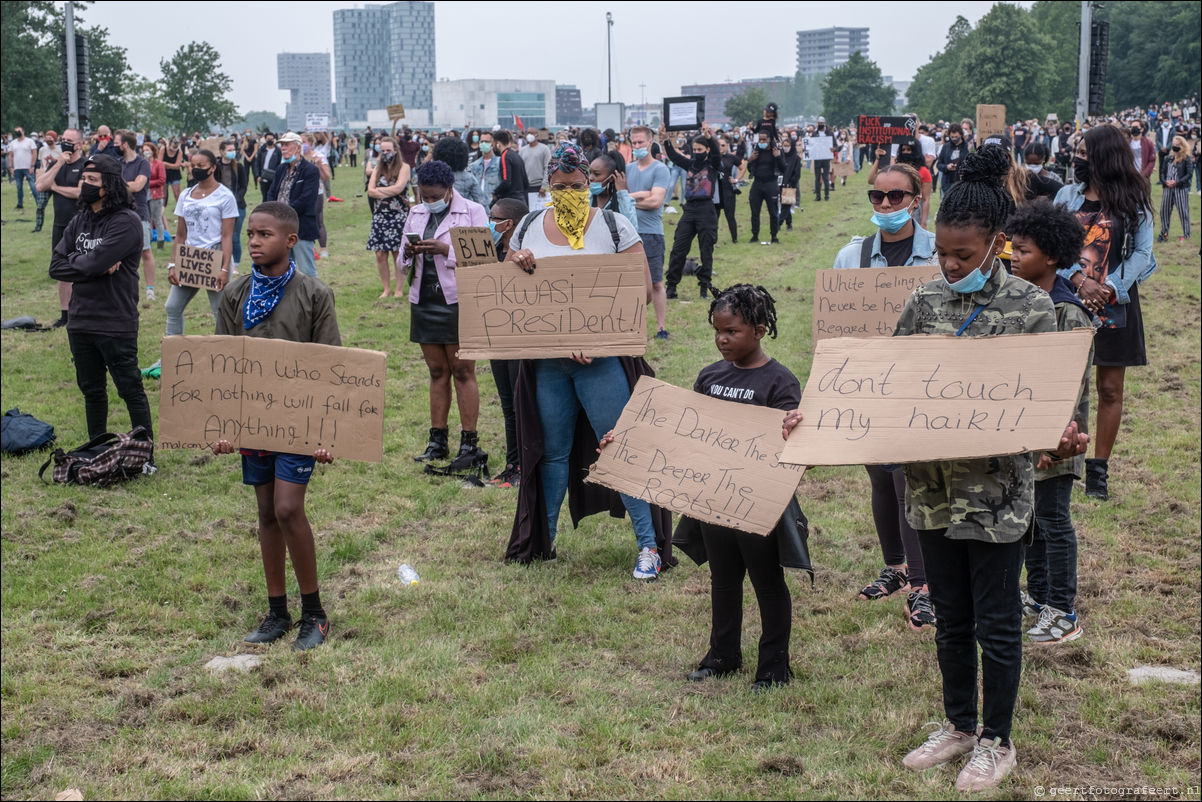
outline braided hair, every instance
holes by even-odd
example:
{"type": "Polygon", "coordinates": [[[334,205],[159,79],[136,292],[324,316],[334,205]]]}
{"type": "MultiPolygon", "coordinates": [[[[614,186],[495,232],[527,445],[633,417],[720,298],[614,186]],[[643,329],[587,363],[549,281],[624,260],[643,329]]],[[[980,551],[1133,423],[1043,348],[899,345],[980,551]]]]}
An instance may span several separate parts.
{"type": "Polygon", "coordinates": [[[964,159],[959,169],[959,180],[945,191],[936,219],[936,224],[957,227],[976,226],[991,234],[1001,232],[1015,208],[1015,202],[1003,186],[1011,168],[1011,160],[1005,148],[999,145],[986,145],[964,159]]]}
{"type": "Polygon", "coordinates": [[[720,292],[711,303],[708,319],[712,326],[714,314],[719,311],[728,311],[739,316],[748,324],[752,326],[764,325],[769,336],[775,340],[777,333],[777,315],[774,299],[764,286],[745,284],[736,284],[720,292]]]}

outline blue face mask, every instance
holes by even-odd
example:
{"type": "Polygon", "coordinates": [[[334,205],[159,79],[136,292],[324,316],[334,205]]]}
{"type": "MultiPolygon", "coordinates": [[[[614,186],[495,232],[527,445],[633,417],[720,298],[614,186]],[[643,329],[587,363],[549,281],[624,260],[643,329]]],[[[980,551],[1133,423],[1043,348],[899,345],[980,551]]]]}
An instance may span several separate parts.
{"type": "Polygon", "coordinates": [[[591,182],[589,187],[590,195],[595,196],[603,193],[605,189],[605,185],[600,182],[591,182]]]}
{"type": "Polygon", "coordinates": [[[965,277],[954,283],[948,281],[946,275],[942,275],[946,284],[956,293],[967,295],[977,292],[985,286],[991,274],[982,273],[981,269],[988,262],[994,259],[994,253],[990,251],[980,265],[965,277]]]}
{"type": "Polygon", "coordinates": [[[632,154],[636,160],[641,160],[649,155],[649,148],[637,148],[632,150],[632,154]]]}
{"type": "Polygon", "coordinates": [[[886,213],[874,212],[871,219],[872,223],[882,230],[891,234],[896,233],[902,229],[912,218],[909,208],[886,213]]]}
{"type": "Polygon", "coordinates": [[[282,157],[281,162],[285,164],[290,164],[296,159],[295,155],[287,157],[282,157]]]}
{"type": "Polygon", "coordinates": [[[757,147],[762,150],[768,149],[767,148],[769,143],[765,142],[757,142],[757,147]]]}
{"type": "Polygon", "coordinates": [[[496,223],[490,220],[488,223],[488,227],[490,231],[493,240],[496,245],[500,245],[503,234],[502,232],[497,231],[496,223]]]}
{"type": "Polygon", "coordinates": [[[444,211],[447,207],[447,202],[445,199],[441,199],[435,202],[424,202],[424,205],[431,214],[438,214],[444,211]]]}

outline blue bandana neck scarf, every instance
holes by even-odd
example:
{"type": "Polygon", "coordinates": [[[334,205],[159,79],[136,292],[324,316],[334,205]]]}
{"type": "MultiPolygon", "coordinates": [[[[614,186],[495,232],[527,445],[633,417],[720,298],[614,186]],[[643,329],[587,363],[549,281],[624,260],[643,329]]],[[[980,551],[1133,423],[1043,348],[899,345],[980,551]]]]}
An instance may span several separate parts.
{"type": "Polygon", "coordinates": [[[295,262],[290,259],[288,271],[283,275],[276,277],[267,276],[252,266],[251,290],[244,306],[244,329],[249,330],[270,316],[282,296],[285,287],[294,276],[296,268],[295,262]]]}

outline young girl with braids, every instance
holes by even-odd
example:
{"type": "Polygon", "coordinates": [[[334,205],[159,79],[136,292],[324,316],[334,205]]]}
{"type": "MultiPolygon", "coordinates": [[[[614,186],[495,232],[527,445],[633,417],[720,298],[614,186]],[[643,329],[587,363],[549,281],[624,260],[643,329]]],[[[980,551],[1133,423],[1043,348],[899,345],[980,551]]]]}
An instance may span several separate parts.
{"type": "MultiPolygon", "coordinates": [[[[760,609],[762,632],[753,690],[761,691],[790,682],[789,651],[792,617],[791,598],[782,567],[797,568],[812,573],[806,545],[808,524],[795,497],[772,532],[767,537],[682,517],[672,542],[700,565],[709,562],[711,574],[712,621],[709,650],[688,679],[696,682],[737,672],[742,666],[741,644],[744,576],[749,573],[760,609]]],[[[761,286],[738,284],[720,293],[711,303],[709,319],[714,328],[715,344],[723,359],[702,369],[694,384],[694,392],[743,403],[771,407],[790,414],[800,405],[800,382],[785,366],[766,355],[760,344],[765,335],[776,338],[777,316],[773,297],[761,286]]],[[[601,448],[613,440],[612,431],[601,440],[601,448]]],[[[792,426],[801,418],[794,413],[792,426]]]]}
{"type": "MultiPolygon", "coordinates": [[[[943,687],[945,722],[903,760],[904,766],[921,771],[972,754],[955,781],[959,791],[976,791],[998,786],[1016,764],[1016,752],[1009,737],[1021,671],[1022,619],[1019,585],[1023,556],[1023,541],[1032,529],[1034,503],[1034,454],[906,464],[906,516],[919,535],[930,593],[939,622],[935,640],[943,687]],[[977,644],[982,650],[982,726],[978,727],[977,692],[977,644]]],[[[1057,328],[1054,304],[1046,292],[1006,272],[997,258],[1007,240],[1003,227],[1015,207],[1003,184],[1011,165],[1006,150],[989,144],[963,160],[959,181],[945,193],[936,218],[935,247],[944,278],[919,287],[905,305],[894,335],[933,334],[984,336],[1052,332],[1057,328]]],[[[1089,439],[1070,421],[1054,457],[1063,459],[1083,452],[1089,439]]]]}

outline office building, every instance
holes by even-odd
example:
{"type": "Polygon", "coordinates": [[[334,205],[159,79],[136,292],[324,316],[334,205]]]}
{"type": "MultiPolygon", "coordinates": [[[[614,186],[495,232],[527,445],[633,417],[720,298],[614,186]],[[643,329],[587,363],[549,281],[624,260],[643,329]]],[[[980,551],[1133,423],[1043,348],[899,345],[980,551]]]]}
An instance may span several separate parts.
{"type": "Polygon", "coordinates": [[[789,78],[781,75],[768,78],[748,79],[731,82],[686,85],[681,87],[681,95],[688,96],[699,95],[705,97],[705,120],[712,125],[731,123],[744,126],[748,120],[732,120],[726,115],[725,104],[731,98],[753,88],[761,89],[771,98],[779,95],[786,88],[789,78]]]}
{"type": "Polygon", "coordinates": [[[432,104],[432,89],[436,71],[434,3],[407,0],[384,5],[367,5],[362,8],[333,11],[335,92],[343,122],[365,121],[368,109],[381,109],[398,102],[412,109],[429,109],[432,104]]]}
{"type": "Polygon", "coordinates": [[[822,75],[847,62],[851,55],[857,51],[863,54],[864,58],[869,58],[869,28],[830,27],[824,29],[797,31],[797,72],[805,76],[822,75]]]}
{"type": "Polygon", "coordinates": [[[286,124],[289,130],[304,131],[307,114],[332,114],[330,63],[330,53],[278,53],[277,58],[278,89],[290,91],[290,99],[287,103],[285,113],[286,124]]]}
{"type": "Polygon", "coordinates": [[[580,123],[582,115],[581,91],[574,85],[556,85],[556,117],[558,125],[575,125],[580,123]]]}
{"type": "Polygon", "coordinates": [[[468,79],[436,81],[433,88],[432,124],[437,128],[451,128],[462,126],[487,128],[498,125],[510,130],[516,128],[515,117],[520,119],[523,128],[539,128],[557,125],[557,93],[555,80],[468,79]]]}

